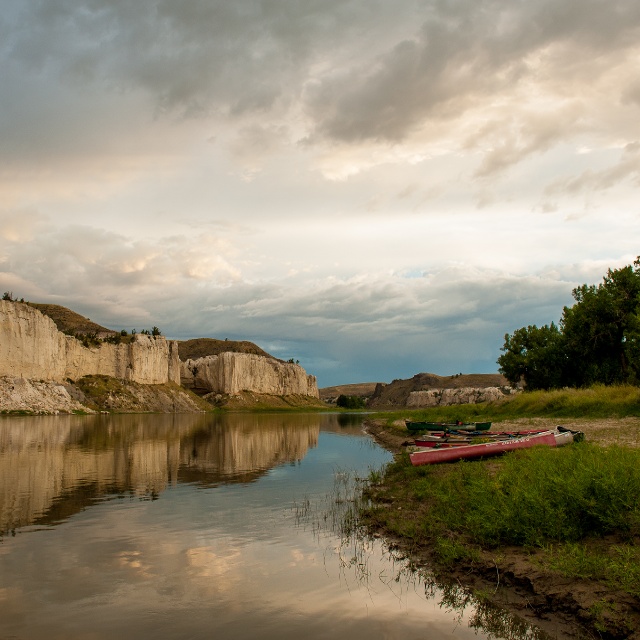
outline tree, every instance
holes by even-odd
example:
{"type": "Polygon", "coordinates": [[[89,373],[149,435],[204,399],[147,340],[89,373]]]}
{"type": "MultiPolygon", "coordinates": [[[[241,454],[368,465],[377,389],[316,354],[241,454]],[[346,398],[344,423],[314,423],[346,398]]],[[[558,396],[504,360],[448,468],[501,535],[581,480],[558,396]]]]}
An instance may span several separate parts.
{"type": "Polygon", "coordinates": [[[502,354],[498,359],[500,371],[513,384],[522,380],[528,389],[546,389],[568,386],[580,387],[598,383],[640,383],[640,256],[632,264],[616,270],[609,270],[599,285],[583,285],[573,290],[574,306],[564,307],[559,329],[554,323],[539,328],[533,325],[516,330],[512,335],[506,334],[502,354]]]}
{"type": "Polygon", "coordinates": [[[565,363],[562,334],[555,324],[539,327],[532,325],[516,330],[512,335],[506,334],[504,346],[500,349],[505,353],[498,358],[499,370],[509,381],[513,386],[523,382],[528,390],[541,389],[550,389],[561,385],[565,363]]]}
{"type": "Polygon", "coordinates": [[[638,345],[640,334],[639,318],[640,304],[640,258],[633,265],[614,270],[609,269],[601,285],[583,285],[573,290],[575,305],[564,308],[561,324],[566,343],[566,355],[571,364],[566,383],[573,386],[589,385],[597,382],[608,384],[637,381],[640,368],[638,345]]]}
{"type": "Polygon", "coordinates": [[[336,405],[342,408],[353,409],[360,409],[365,407],[365,402],[364,398],[357,396],[348,396],[344,394],[340,394],[336,401],[336,405]]]}

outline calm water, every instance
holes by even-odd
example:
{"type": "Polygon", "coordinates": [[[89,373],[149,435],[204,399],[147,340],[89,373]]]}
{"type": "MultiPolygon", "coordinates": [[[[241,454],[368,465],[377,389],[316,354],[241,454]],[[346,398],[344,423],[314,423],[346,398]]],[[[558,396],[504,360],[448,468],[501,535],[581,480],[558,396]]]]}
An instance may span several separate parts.
{"type": "Polygon", "coordinates": [[[444,593],[410,572],[385,551],[381,542],[349,541],[335,531],[336,499],[352,481],[389,461],[391,456],[362,433],[360,419],[352,415],[225,415],[38,417],[0,419],[0,639],[102,639],[317,638],[379,639],[533,637],[523,626],[520,636],[502,614],[482,612],[465,603],[460,593],[444,593]],[[502,625],[508,632],[492,635],[475,627],[488,618],[487,629],[502,625]]]}

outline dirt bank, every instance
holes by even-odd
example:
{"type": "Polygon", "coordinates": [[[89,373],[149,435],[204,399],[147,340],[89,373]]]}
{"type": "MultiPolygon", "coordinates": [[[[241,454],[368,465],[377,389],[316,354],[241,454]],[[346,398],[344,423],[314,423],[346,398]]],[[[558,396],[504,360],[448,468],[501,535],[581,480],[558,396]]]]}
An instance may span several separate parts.
{"type": "Polygon", "coordinates": [[[68,382],[63,384],[49,381],[39,381],[20,378],[0,377],[0,413],[13,414],[55,415],[62,414],[107,412],[142,412],[175,413],[200,412],[211,410],[211,406],[191,392],[174,384],[146,385],[104,376],[87,376],[74,383],[68,382]]]}
{"type": "MultiPolygon", "coordinates": [[[[473,592],[481,592],[493,603],[505,608],[559,640],[579,637],[640,640],[640,602],[635,598],[594,581],[569,579],[542,569],[539,560],[543,551],[526,551],[518,546],[480,552],[480,559],[472,564],[462,564],[440,576],[444,580],[452,580],[473,592]]],[[[552,428],[558,424],[583,431],[588,440],[605,444],[616,443],[631,446],[640,446],[640,418],[628,418],[619,420],[563,421],[540,419],[499,422],[499,429],[512,430],[540,427],[552,428]]],[[[402,422],[390,428],[382,421],[365,422],[365,429],[383,446],[393,453],[402,452],[411,437],[402,427],[402,422]]],[[[386,531],[379,531],[400,553],[410,559],[418,567],[431,567],[433,563],[431,551],[426,547],[418,547],[410,541],[391,536],[386,531]]],[[[604,540],[603,544],[615,544],[616,540],[604,540]]]]}
{"type": "Polygon", "coordinates": [[[318,397],[298,395],[282,396],[244,392],[233,395],[212,394],[204,399],[191,391],[175,384],[145,385],[106,376],[84,376],[76,382],[61,383],[31,380],[24,378],[0,377],[0,413],[13,414],[53,415],[79,413],[94,413],[102,411],[121,413],[151,412],[158,413],[184,413],[208,411],[218,408],[233,410],[323,410],[327,407],[318,397]]]}

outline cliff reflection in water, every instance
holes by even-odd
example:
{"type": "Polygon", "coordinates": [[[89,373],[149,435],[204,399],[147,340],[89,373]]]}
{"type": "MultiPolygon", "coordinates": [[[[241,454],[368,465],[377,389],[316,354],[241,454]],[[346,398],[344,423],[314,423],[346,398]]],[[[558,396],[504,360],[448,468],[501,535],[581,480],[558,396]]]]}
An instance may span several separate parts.
{"type": "Polygon", "coordinates": [[[231,482],[251,482],[275,466],[300,461],[318,441],[321,419],[325,428],[329,417],[316,415],[260,415],[242,414],[218,416],[199,415],[44,416],[0,419],[0,534],[23,526],[57,522],[111,495],[126,494],[154,497],[171,485],[181,482],[195,482],[207,486],[231,482]]]}

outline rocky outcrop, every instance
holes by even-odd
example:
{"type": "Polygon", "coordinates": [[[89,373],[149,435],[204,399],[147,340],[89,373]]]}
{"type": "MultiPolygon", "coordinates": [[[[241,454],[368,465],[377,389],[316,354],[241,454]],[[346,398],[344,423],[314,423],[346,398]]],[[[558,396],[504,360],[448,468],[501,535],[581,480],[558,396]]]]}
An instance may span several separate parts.
{"type": "Polygon", "coordinates": [[[463,387],[459,388],[433,389],[410,392],[408,397],[406,406],[409,408],[424,408],[438,406],[446,406],[464,404],[473,404],[485,402],[492,402],[501,400],[508,396],[518,392],[510,387],[491,387],[481,388],[463,387]]]}
{"type": "Polygon", "coordinates": [[[76,397],[71,385],[50,381],[31,380],[24,378],[14,378],[0,377],[0,413],[5,413],[21,412],[39,414],[80,413],[92,413],[93,411],[81,403],[76,397]]]}
{"type": "Polygon", "coordinates": [[[376,387],[367,404],[369,408],[381,409],[410,407],[415,408],[486,402],[499,400],[518,391],[510,387],[505,377],[499,374],[457,374],[450,376],[441,376],[429,373],[420,373],[409,379],[399,379],[387,384],[380,383],[376,387]]]}
{"type": "Polygon", "coordinates": [[[282,396],[289,395],[301,395],[319,398],[316,376],[308,375],[300,365],[292,363],[285,363],[275,359],[252,354],[227,352],[217,355],[209,356],[181,363],[181,384],[199,393],[235,394],[245,391],[282,396]]]}
{"type": "Polygon", "coordinates": [[[251,353],[224,352],[181,363],[178,341],[168,341],[162,336],[139,334],[130,337],[126,343],[97,342],[93,347],[59,331],[54,321],[33,306],[8,300],[1,300],[0,308],[0,412],[24,411],[43,413],[83,411],[87,409],[80,390],[71,383],[102,376],[127,382],[130,386],[107,394],[98,380],[89,391],[92,400],[87,405],[94,410],[125,411],[166,411],[203,410],[198,406],[191,408],[192,401],[178,396],[173,389],[160,398],[149,398],[145,390],[133,385],[159,386],[167,383],[180,384],[203,395],[208,393],[232,395],[247,392],[273,397],[300,397],[303,405],[309,398],[319,399],[316,377],[308,375],[298,364],[282,362],[269,356],[251,353]]]}
{"type": "Polygon", "coordinates": [[[103,376],[85,376],[75,384],[22,378],[0,377],[0,414],[19,414],[53,415],[78,413],[119,412],[190,413],[207,411],[210,407],[206,401],[187,390],[175,384],[149,385],[103,376]]]}
{"type": "Polygon", "coordinates": [[[180,367],[177,343],[160,336],[136,335],[129,344],[102,343],[94,347],[86,347],[76,338],[61,333],[51,319],[29,305],[3,300],[0,304],[0,376],[16,377],[63,382],[68,379],[76,380],[86,375],[105,375],[145,384],[180,383],[180,367]]]}

